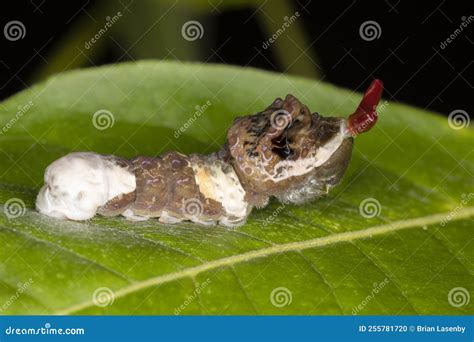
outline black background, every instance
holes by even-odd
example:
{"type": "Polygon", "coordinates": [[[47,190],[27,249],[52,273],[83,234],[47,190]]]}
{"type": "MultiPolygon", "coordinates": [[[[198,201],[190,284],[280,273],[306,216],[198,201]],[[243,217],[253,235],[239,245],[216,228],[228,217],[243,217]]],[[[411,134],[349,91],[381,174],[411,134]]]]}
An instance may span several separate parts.
{"type": "MultiPolygon", "coordinates": [[[[293,2],[294,8],[300,12],[303,25],[312,43],[306,47],[318,57],[317,66],[323,80],[352,89],[362,91],[372,78],[383,79],[387,90],[385,98],[426,108],[447,115],[455,109],[463,109],[473,116],[473,88],[474,82],[472,78],[474,42],[474,21],[443,50],[440,46],[460,25],[463,19],[473,14],[472,1],[458,2],[438,1],[422,3],[413,1],[389,1],[305,1],[293,2]],[[368,20],[374,20],[379,23],[382,31],[380,38],[373,41],[364,41],[359,34],[360,24],[368,20]]],[[[20,20],[26,26],[26,36],[22,40],[11,42],[0,36],[1,52],[0,61],[1,91],[0,98],[3,99],[30,85],[37,68],[48,62],[48,57],[60,40],[82,16],[93,15],[93,9],[97,1],[81,1],[73,0],[61,1],[33,0],[29,1],[1,1],[1,28],[11,20],[20,20]]],[[[253,7],[219,9],[219,0],[212,0],[217,9],[208,12],[207,18],[216,32],[208,43],[210,59],[204,58],[208,62],[246,65],[283,72],[271,49],[262,50],[262,42],[269,38],[258,23],[253,7]],[[211,53],[219,48],[218,56],[211,53]]],[[[130,60],[111,41],[109,47],[87,64],[98,65],[130,60]]],[[[154,56],[161,59],[166,56],[154,56]]]]}

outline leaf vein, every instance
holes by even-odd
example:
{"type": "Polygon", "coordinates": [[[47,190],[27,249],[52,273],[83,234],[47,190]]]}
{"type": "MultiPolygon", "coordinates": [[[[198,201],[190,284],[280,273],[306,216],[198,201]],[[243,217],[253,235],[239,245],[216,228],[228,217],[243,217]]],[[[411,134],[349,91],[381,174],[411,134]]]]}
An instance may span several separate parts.
{"type": "MultiPolygon", "coordinates": [[[[204,264],[180,270],[175,272],[136,282],[122,288],[115,292],[115,298],[119,298],[146,288],[159,285],[183,278],[187,277],[191,277],[206,271],[253,260],[271,255],[282,253],[332,245],[343,242],[348,242],[385,234],[406,229],[415,228],[438,223],[445,219],[450,213],[440,213],[438,214],[391,222],[392,223],[366,228],[362,230],[351,231],[313,239],[282,244],[259,249],[228,257],[211,261],[204,264]]],[[[92,301],[88,300],[62,310],[57,313],[62,314],[70,314],[84,309],[93,306],[92,301]]],[[[456,212],[451,218],[451,221],[463,219],[474,216],[474,207],[466,207],[456,212]]]]}

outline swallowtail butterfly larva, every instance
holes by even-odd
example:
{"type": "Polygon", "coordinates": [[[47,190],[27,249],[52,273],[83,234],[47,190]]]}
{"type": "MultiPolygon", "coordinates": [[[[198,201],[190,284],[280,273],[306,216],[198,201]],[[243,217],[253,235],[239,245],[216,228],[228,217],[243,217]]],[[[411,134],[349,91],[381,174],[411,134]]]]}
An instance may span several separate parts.
{"type": "Polygon", "coordinates": [[[380,80],[374,80],[366,92],[358,108],[348,119],[340,117],[325,117],[312,112],[294,96],[288,94],[285,99],[277,98],[263,111],[253,115],[236,118],[227,133],[227,142],[220,151],[209,155],[192,154],[188,156],[175,152],[170,152],[158,157],[138,157],[128,160],[119,157],[86,152],[71,153],[55,161],[45,170],[45,183],[37,196],[36,207],[41,213],[61,219],[82,220],[90,219],[98,213],[105,216],[121,215],[131,220],[144,220],[155,218],[164,223],[174,223],[186,220],[202,224],[219,224],[230,226],[243,224],[254,207],[261,208],[267,205],[271,196],[285,203],[300,203],[322,196],[339,183],[348,165],[352,152],[354,136],[369,130],[377,120],[376,108],[384,87],[380,80]]]}

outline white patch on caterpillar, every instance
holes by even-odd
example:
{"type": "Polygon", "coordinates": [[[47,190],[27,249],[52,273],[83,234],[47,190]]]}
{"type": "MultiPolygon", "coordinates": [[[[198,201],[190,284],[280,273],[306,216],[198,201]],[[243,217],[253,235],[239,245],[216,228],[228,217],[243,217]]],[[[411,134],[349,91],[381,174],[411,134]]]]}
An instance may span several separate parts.
{"type": "Polygon", "coordinates": [[[219,160],[214,163],[207,163],[202,166],[192,163],[193,170],[195,175],[195,180],[199,187],[199,191],[206,197],[214,200],[222,204],[227,216],[219,219],[222,224],[230,226],[235,225],[245,219],[248,213],[248,203],[244,200],[245,192],[234,170],[230,168],[227,174],[222,169],[222,165],[219,160]],[[231,220],[230,217],[236,218],[231,220]]]}
{"type": "MultiPolygon", "coordinates": [[[[293,160],[283,160],[277,163],[271,173],[267,172],[267,176],[264,181],[270,180],[274,182],[279,182],[291,177],[303,175],[324,164],[340,146],[347,136],[346,134],[347,130],[345,121],[342,121],[340,127],[340,131],[330,140],[324,145],[318,148],[316,154],[303,159],[293,160]],[[279,169],[282,171],[278,173],[279,169]]],[[[261,170],[266,170],[263,166],[261,170]]]]}
{"type": "Polygon", "coordinates": [[[67,155],[53,162],[46,170],[44,178],[45,184],[41,189],[36,199],[36,207],[39,212],[52,217],[75,220],[85,220],[93,217],[100,206],[105,205],[108,201],[121,194],[126,194],[134,191],[136,187],[135,174],[116,164],[113,158],[94,153],[84,152],[76,152],[67,155]]]}

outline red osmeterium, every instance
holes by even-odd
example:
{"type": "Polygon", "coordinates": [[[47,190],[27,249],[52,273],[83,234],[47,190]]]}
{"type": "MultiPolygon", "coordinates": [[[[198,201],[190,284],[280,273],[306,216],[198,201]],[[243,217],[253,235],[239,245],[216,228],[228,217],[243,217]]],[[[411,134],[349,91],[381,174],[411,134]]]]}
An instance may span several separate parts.
{"type": "Polygon", "coordinates": [[[381,80],[375,79],[366,91],[360,104],[355,112],[349,116],[348,121],[348,128],[351,134],[355,136],[361,133],[366,132],[372,128],[375,124],[377,120],[378,116],[376,108],[381,98],[383,90],[383,83],[381,80]]]}

